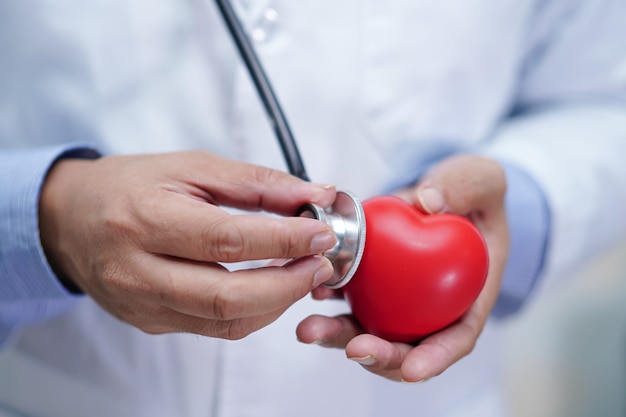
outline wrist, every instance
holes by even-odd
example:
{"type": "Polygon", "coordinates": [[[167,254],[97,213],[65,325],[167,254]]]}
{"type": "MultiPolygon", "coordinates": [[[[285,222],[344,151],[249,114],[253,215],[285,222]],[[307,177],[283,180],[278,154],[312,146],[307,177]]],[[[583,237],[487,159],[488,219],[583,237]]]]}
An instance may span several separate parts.
{"type": "Polygon", "coordinates": [[[68,225],[68,220],[72,218],[70,205],[72,198],[80,188],[78,180],[84,177],[85,169],[94,161],[78,159],[60,159],[51,167],[46,176],[42,186],[38,205],[40,241],[47,260],[52,270],[61,284],[71,293],[78,294],[83,293],[76,282],[70,260],[72,255],[67,234],[72,229],[68,225]]]}

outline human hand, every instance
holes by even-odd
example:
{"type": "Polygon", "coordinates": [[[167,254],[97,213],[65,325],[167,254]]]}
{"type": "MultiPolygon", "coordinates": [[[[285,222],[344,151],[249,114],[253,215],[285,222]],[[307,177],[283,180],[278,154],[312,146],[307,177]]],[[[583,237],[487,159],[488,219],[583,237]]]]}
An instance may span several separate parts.
{"type": "MultiPolygon", "coordinates": [[[[297,327],[297,336],[303,343],[317,343],[327,347],[345,348],[347,357],[359,363],[369,371],[393,380],[409,382],[419,382],[440,374],[451,365],[472,351],[479,336],[497,299],[508,252],[509,241],[504,202],[506,183],[504,171],[500,165],[494,161],[476,156],[456,156],[443,161],[431,169],[416,186],[399,191],[398,195],[429,213],[450,213],[467,216],[481,232],[488,248],[490,263],[486,282],[478,298],[466,314],[454,324],[421,340],[417,346],[400,343],[393,343],[365,333],[353,316],[346,315],[333,318],[316,315],[307,318],[297,327]]],[[[337,292],[321,286],[312,292],[315,299],[324,299],[338,296],[337,292]]]]}
{"type": "Polygon", "coordinates": [[[304,203],[313,203],[327,208],[335,199],[334,187],[308,183],[282,172],[224,159],[202,151],[157,155],[105,157],[94,161],[62,159],[51,170],[44,183],[39,205],[41,241],[48,260],[58,276],[72,282],[110,313],[148,333],[187,332],[228,339],[238,339],[272,322],[290,306],[332,275],[331,263],[319,254],[334,246],[336,239],[330,228],[322,222],[304,218],[229,214],[217,205],[249,210],[261,210],[291,216],[304,203]],[[271,258],[299,258],[283,267],[271,267],[230,272],[219,263],[271,258]]]}

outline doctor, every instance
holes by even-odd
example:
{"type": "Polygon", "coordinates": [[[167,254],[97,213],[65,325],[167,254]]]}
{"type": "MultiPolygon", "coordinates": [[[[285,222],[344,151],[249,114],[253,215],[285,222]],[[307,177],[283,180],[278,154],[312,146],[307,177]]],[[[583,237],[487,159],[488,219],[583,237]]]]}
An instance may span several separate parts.
{"type": "Polygon", "coordinates": [[[623,236],[626,226],[622,208],[626,202],[626,45],[626,4],[620,1],[470,1],[461,3],[402,1],[387,4],[368,1],[239,1],[235,3],[282,101],[314,183],[306,183],[280,172],[285,167],[252,85],[211,1],[26,0],[19,2],[0,0],[0,193],[0,341],[0,415],[13,416],[383,416],[506,416],[500,390],[497,350],[499,324],[487,318],[515,313],[524,301],[623,236]],[[317,221],[288,217],[301,203],[332,204],[335,184],[364,198],[393,191],[431,212],[453,212],[470,216],[484,233],[492,261],[487,286],[464,320],[413,348],[360,334],[342,300],[311,300],[331,296],[321,285],[332,273],[327,261],[318,255],[335,243],[328,229],[317,221]],[[235,262],[289,257],[300,258],[283,267],[253,269],[235,262]],[[222,207],[273,212],[287,217],[236,215],[222,207]]]}

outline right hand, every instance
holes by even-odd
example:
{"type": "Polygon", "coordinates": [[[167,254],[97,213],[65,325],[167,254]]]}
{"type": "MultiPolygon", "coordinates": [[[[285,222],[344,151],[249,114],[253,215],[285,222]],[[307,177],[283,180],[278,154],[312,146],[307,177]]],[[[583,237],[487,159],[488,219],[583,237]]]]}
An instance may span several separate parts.
{"type": "MultiPolygon", "coordinates": [[[[497,161],[474,155],[457,155],[441,161],[424,174],[418,183],[413,186],[397,192],[398,196],[413,204],[419,209],[430,214],[449,213],[466,216],[475,224],[483,236],[489,252],[489,269],[485,284],[479,296],[467,312],[455,323],[423,339],[416,345],[390,342],[370,334],[364,334],[364,330],[352,315],[344,315],[334,318],[317,315],[311,316],[300,323],[297,329],[298,339],[305,343],[317,343],[327,347],[344,348],[347,356],[359,363],[368,371],[392,380],[410,382],[418,382],[437,376],[472,351],[488,319],[491,310],[496,303],[509,250],[509,232],[504,201],[507,187],[504,169],[497,161]]],[[[323,286],[313,291],[313,298],[324,299],[336,296],[337,292],[323,286]]]]}
{"type": "Polygon", "coordinates": [[[90,296],[108,312],[148,333],[187,332],[228,339],[238,339],[274,321],[292,304],[332,276],[332,265],[320,254],[334,246],[336,237],[324,222],[305,218],[229,214],[217,205],[249,210],[262,210],[291,217],[302,204],[311,203],[327,208],[335,199],[335,188],[306,182],[282,172],[221,158],[204,152],[185,152],[173,154],[105,157],[94,161],[68,159],[59,161],[51,170],[44,183],[39,206],[41,242],[52,268],[60,278],[70,281],[90,296]],[[273,258],[298,258],[282,267],[268,267],[230,272],[219,263],[273,258]]]}

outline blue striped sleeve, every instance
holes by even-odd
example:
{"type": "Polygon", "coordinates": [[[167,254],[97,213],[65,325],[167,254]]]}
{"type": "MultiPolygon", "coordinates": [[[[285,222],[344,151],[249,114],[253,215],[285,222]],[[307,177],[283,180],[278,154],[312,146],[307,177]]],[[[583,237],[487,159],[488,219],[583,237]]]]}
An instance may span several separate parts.
{"type": "Polygon", "coordinates": [[[523,170],[510,163],[501,162],[505,169],[507,181],[507,193],[505,201],[509,225],[510,249],[508,261],[505,270],[498,300],[492,314],[497,317],[503,317],[513,314],[519,310],[534,288],[536,282],[543,268],[545,255],[547,250],[550,232],[551,218],[550,210],[544,193],[532,177],[523,170]]]}
{"type": "Polygon", "coordinates": [[[99,157],[98,152],[91,148],[73,145],[56,146],[8,150],[0,149],[0,346],[4,343],[13,329],[22,325],[33,324],[54,317],[72,306],[76,298],[62,286],[50,268],[40,243],[38,223],[38,204],[41,187],[48,171],[54,162],[62,158],[87,158],[91,159],[99,157]]]}

